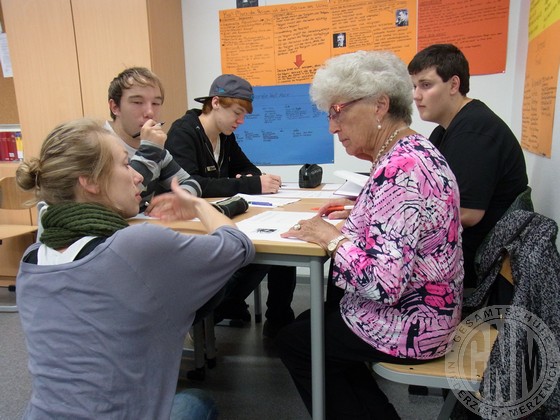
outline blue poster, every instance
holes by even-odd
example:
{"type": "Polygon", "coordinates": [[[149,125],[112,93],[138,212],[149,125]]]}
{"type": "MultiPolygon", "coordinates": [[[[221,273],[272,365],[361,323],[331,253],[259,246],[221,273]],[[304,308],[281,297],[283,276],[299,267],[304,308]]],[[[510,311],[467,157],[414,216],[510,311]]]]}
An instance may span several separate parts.
{"type": "Polygon", "coordinates": [[[253,113],[246,115],[244,124],[235,131],[236,139],[245,153],[255,165],[299,165],[307,163],[315,163],[319,164],[334,163],[334,145],[333,136],[328,130],[327,114],[318,110],[311,102],[309,95],[309,84],[254,87],[253,113]]]}

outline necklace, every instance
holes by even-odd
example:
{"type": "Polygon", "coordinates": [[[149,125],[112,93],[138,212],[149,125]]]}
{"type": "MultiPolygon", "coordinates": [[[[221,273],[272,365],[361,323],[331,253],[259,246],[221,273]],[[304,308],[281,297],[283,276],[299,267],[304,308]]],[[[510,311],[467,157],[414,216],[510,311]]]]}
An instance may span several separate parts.
{"type": "Polygon", "coordinates": [[[375,159],[372,164],[372,169],[375,168],[375,167],[383,154],[388,145],[391,143],[399,132],[407,128],[408,128],[408,126],[404,126],[395,130],[387,139],[381,147],[377,154],[377,155],[375,159]]]}

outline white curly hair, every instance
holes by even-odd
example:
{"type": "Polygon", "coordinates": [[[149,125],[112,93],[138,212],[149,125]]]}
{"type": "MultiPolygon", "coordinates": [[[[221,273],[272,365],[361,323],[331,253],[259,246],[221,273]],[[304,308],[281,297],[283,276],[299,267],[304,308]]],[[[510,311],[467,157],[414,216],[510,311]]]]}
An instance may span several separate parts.
{"type": "Polygon", "coordinates": [[[413,85],[405,64],[395,54],[385,51],[358,51],[353,53],[340,55],[327,60],[324,64],[316,73],[310,88],[311,99],[320,110],[328,111],[332,104],[364,98],[370,98],[375,99],[384,93],[388,96],[390,102],[389,113],[393,118],[401,119],[409,125],[412,121],[413,85]]]}

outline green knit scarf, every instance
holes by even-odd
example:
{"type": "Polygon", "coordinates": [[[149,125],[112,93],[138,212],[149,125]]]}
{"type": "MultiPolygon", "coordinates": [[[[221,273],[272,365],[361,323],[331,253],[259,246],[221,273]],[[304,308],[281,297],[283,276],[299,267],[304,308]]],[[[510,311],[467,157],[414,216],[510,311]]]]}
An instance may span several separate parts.
{"type": "Polygon", "coordinates": [[[118,214],[99,204],[83,203],[72,203],[50,205],[41,220],[44,230],[40,237],[40,241],[49,247],[54,249],[65,248],[85,236],[109,237],[115,232],[128,226],[127,221],[118,214]]]}

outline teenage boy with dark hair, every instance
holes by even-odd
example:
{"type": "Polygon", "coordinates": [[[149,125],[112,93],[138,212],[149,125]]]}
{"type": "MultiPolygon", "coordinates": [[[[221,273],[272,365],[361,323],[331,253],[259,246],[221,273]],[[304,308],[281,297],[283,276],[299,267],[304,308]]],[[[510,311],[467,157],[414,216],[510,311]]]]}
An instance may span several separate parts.
{"type": "MultiPolygon", "coordinates": [[[[143,175],[144,190],[142,194],[143,200],[149,201],[157,189],[169,192],[172,178],[176,176],[181,187],[193,195],[202,196],[202,188],[199,182],[193,178],[173,160],[172,155],[163,148],[167,135],[162,129],[159,119],[160,111],[164,101],[164,90],[160,79],[148,69],[143,67],[132,67],[124,70],[112,80],[108,89],[108,100],[112,121],[106,121],[105,128],[114,133],[121,141],[129,156],[131,166],[143,175]]],[[[145,207],[143,202],[141,208],[145,207]]]]}
{"type": "Polygon", "coordinates": [[[527,188],[528,182],[524,157],[520,144],[508,126],[489,108],[481,101],[467,97],[469,90],[469,64],[462,52],[452,44],[434,44],[417,53],[407,67],[414,85],[414,100],[421,118],[439,124],[428,138],[443,154],[456,177],[460,188],[462,235],[465,264],[465,287],[476,287],[476,276],[474,261],[476,252],[485,237],[519,194],[527,188]]]}

